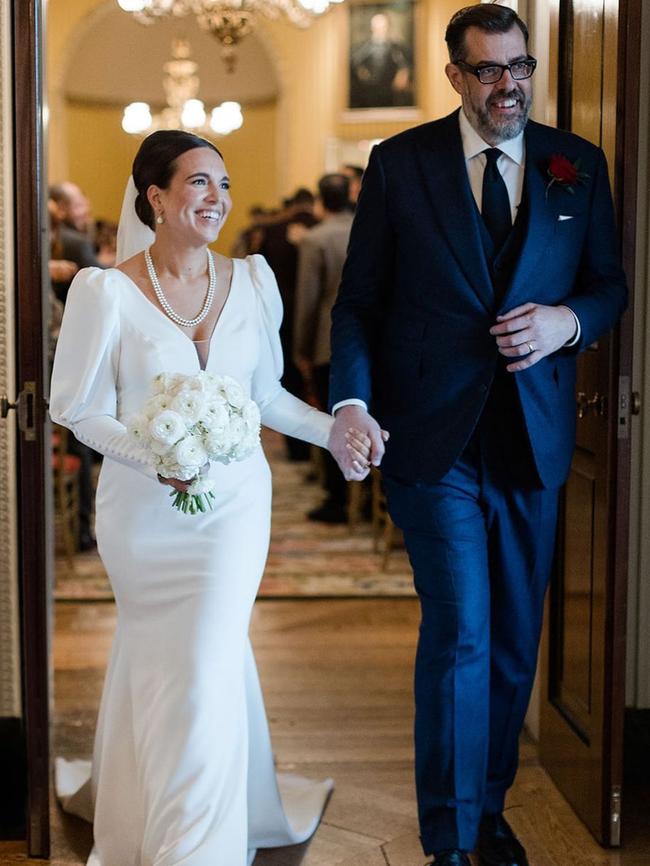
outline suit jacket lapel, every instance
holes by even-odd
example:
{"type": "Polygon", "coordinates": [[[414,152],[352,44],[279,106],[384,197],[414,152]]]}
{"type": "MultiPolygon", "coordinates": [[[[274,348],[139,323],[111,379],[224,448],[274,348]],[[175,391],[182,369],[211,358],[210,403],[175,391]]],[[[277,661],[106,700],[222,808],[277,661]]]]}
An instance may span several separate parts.
{"type": "Polygon", "coordinates": [[[518,294],[526,295],[527,288],[534,273],[556,230],[558,217],[557,210],[547,195],[548,174],[547,169],[551,153],[538,124],[529,121],[525,130],[526,153],[526,164],[524,182],[524,194],[527,204],[527,218],[520,249],[517,254],[508,287],[504,293],[500,308],[503,312],[518,305],[518,294]]]}
{"type": "Polygon", "coordinates": [[[468,179],[458,121],[458,110],[443,120],[431,125],[427,131],[428,135],[420,142],[418,154],[424,184],[441,233],[445,236],[459,266],[486,308],[492,312],[494,304],[493,288],[485,257],[477,218],[476,207],[468,179]]]}

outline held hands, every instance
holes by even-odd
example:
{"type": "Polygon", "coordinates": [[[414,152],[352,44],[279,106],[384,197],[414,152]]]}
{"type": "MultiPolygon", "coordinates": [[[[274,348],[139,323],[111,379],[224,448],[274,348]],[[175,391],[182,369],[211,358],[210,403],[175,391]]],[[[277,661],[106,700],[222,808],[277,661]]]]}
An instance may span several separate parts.
{"type": "Polygon", "coordinates": [[[507,365],[506,369],[510,372],[516,372],[524,370],[561,348],[576,335],[576,320],[570,309],[565,306],[548,306],[531,303],[526,303],[497,318],[497,324],[490,329],[490,334],[496,337],[497,345],[501,354],[509,358],[518,359],[507,365]]]}
{"type": "Polygon", "coordinates": [[[340,408],[336,413],[334,424],[330,433],[328,447],[339,466],[346,480],[363,480],[369,473],[371,465],[379,466],[385,450],[384,444],[389,438],[388,432],[381,430],[378,424],[366,410],[357,405],[349,405],[340,408]]]}

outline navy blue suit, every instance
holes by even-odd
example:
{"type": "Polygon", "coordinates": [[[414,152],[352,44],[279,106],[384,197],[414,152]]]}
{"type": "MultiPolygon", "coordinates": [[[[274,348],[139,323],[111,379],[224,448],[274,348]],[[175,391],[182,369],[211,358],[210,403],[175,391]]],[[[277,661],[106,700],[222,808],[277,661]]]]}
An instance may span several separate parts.
{"type": "Polygon", "coordinates": [[[364,179],[338,299],[333,314],[330,404],[359,397],[391,436],[382,465],[390,513],[404,533],[423,613],[416,668],[416,773],[422,842],[427,853],[453,847],[473,849],[481,813],[500,811],[517,769],[517,743],[533,680],[545,590],[551,566],[558,490],[567,477],[575,444],[575,359],[577,353],[613,326],[626,304],[626,287],[618,253],[606,162],[601,150],[575,135],[529,121],[525,130],[526,164],[522,202],[511,235],[502,250],[494,250],[471,194],[457,113],[399,134],[374,148],[364,179]],[[525,371],[510,375],[489,331],[497,315],[526,302],[571,307],[582,325],[579,344],[545,358],[525,371]],[[572,193],[556,183],[549,188],[548,163],[554,154],[564,155],[588,176],[572,193]]]}

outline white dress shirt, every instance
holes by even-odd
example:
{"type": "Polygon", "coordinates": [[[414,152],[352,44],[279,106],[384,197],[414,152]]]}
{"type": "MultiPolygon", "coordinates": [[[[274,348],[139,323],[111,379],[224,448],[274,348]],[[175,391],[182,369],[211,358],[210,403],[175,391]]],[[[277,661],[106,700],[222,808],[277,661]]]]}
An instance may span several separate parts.
{"type": "MultiPolygon", "coordinates": [[[[523,130],[519,135],[514,138],[499,144],[497,148],[503,152],[497,161],[497,166],[506,186],[511,208],[512,223],[514,223],[522,197],[525,168],[525,144],[523,130]]],[[[459,114],[459,123],[466,168],[471,189],[479,211],[482,211],[482,190],[484,170],[487,161],[484,151],[492,146],[483,140],[468,120],[463,110],[459,114]]]]}
{"type": "MultiPolygon", "coordinates": [[[[514,138],[500,143],[497,148],[503,152],[497,161],[497,166],[503,178],[507,190],[511,208],[513,225],[521,202],[523,191],[526,159],[524,131],[514,138]]],[[[481,213],[483,176],[487,160],[484,151],[493,146],[484,141],[468,120],[462,108],[459,113],[459,123],[466,168],[471,190],[479,211],[481,213]]],[[[576,333],[564,346],[568,347],[575,345],[580,340],[581,330],[579,319],[570,307],[566,307],[573,315],[576,325],[576,333]]],[[[341,401],[334,405],[332,412],[346,405],[357,405],[367,409],[365,402],[355,397],[341,401]]]]}

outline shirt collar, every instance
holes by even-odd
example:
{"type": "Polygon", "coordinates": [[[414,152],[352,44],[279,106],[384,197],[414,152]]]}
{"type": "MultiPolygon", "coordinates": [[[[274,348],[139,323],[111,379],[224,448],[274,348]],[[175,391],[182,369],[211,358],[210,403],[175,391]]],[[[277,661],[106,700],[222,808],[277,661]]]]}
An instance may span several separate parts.
{"type": "MultiPolygon", "coordinates": [[[[465,160],[470,160],[491,146],[481,138],[479,134],[470,123],[462,107],[459,113],[459,124],[465,160]]],[[[512,139],[499,143],[498,148],[520,167],[524,162],[524,131],[512,139]]]]}

